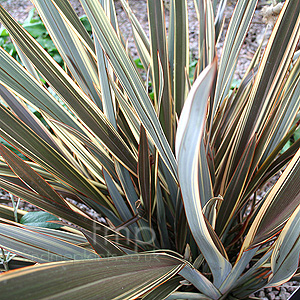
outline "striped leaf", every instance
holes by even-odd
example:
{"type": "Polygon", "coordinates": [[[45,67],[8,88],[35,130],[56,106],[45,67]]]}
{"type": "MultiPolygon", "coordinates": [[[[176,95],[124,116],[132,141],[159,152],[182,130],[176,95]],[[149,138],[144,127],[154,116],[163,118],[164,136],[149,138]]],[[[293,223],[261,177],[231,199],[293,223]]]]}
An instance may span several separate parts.
{"type": "Polygon", "coordinates": [[[178,169],[180,185],[187,218],[191,231],[198,246],[205,258],[212,272],[215,286],[219,287],[223,281],[227,276],[231,269],[231,265],[218,250],[212,239],[206,224],[202,210],[199,189],[199,175],[198,171],[199,161],[200,142],[203,135],[207,104],[210,91],[208,87],[212,86],[213,80],[216,70],[216,59],[213,64],[207,67],[199,76],[193,85],[186,102],[179,121],[176,139],[176,154],[178,161],[178,169]]]}
{"type": "Polygon", "coordinates": [[[2,296],[6,298],[11,297],[14,299],[23,299],[25,293],[28,300],[35,300],[47,298],[62,298],[67,299],[82,298],[95,299],[100,297],[104,299],[133,299],[155,288],[167,280],[171,278],[181,269],[184,264],[179,260],[168,255],[160,254],[141,254],[136,255],[94,260],[71,262],[64,262],[44,264],[30,268],[25,268],[12,272],[6,274],[0,278],[0,285],[2,296]],[[49,276],[49,272],[56,275],[54,276],[49,276]],[[17,284],[18,289],[14,288],[17,284]]]}

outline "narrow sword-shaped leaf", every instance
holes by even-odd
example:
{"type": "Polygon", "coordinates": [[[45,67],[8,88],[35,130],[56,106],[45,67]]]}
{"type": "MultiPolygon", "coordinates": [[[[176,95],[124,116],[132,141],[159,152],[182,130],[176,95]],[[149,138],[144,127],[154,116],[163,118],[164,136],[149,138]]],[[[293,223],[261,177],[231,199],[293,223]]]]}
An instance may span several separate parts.
{"type": "MultiPolygon", "coordinates": [[[[261,269],[264,273],[267,266],[265,265],[267,265],[270,259],[270,257],[272,253],[272,249],[268,251],[253,265],[253,267],[248,270],[241,276],[239,278],[232,286],[232,290],[233,289],[240,286],[242,288],[239,290],[243,292],[243,284],[245,287],[245,283],[250,280],[251,281],[262,272],[261,269]],[[266,266],[266,268],[263,267],[266,266]]],[[[233,274],[232,274],[233,276],[235,275],[233,274]]]]}
{"type": "MultiPolygon", "coordinates": [[[[87,167],[88,171],[92,174],[101,182],[103,182],[102,167],[101,162],[84,147],[84,144],[72,134],[66,130],[61,126],[49,119],[47,115],[43,113],[44,118],[45,118],[52,129],[56,135],[71,151],[74,156],[74,153],[81,162],[87,167]]],[[[78,169],[82,169],[76,160],[73,164],[76,165],[78,169]]],[[[90,175],[86,175],[87,177],[90,175]]],[[[102,149],[105,151],[107,150],[102,149]]],[[[99,151],[100,153],[100,148],[99,151]]],[[[68,151],[67,152],[68,155],[68,151]]]]}
{"type": "MultiPolygon", "coordinates": [[[[93,228],[103,228],[99,224],[91,219],[85,217],[81,215],[76,213],[69,208],[59,205],[54,202],[31,191],[25,188],[7,180],[0,178],[0,184],[1,188],[18,197],[30,203],[57,216],[69,221],[76,225],[80,226],[88,230],[93,231],[93,228]]],[[[111,231],[105,230],[103,232],[109,232],[111,231]]]]}
{"type": "Polygon", "coordinates": [[[125,222],[129,220],[133,217],[132,210],[131,212],[127,206],[126,201],[121,195],[111,177],[105,170],[103,170],[104,178],[106,182],[106,184],[112,200],[123,221],[125,222]]]}
{"type": "Polygon", "coordinates": [[[151,227],[151,212],[152,208],[151,197],[151,177],[150,160],[148,142],[146,133],[145,129],[141,125],[140,136],[139,154],[138,165],[138,173],[139,185],[143,202],[149,219],[150,225],[151,227]]]}
{"type": "Polygon", "coordinates": [[[130,101],[143,125],[159,152],[164,162],[170,170],[173,177],[177,180],[177,168],[175,158],[168,143],[146,90],[140,79],[135,67],[126,53],[124,48],[117,36],[102,8],[97,5],[97,1],[93,0],[83,0],[82,3],[87,14],[92,24],[103,49],[107,55],[116,75],[118,78],[130,100],[130,101]]]}
{"type": "Polygon", "coordinates": [[[211,299],[218,299],[222,295],[221,294],[217,288],[203,275],[197,270],[191,266],[187,265],[178,273],[194,285],[200,292],[205,294],[207,296],[211,297],[211,299]]]}
{"type": "Polygon", "coordinates": [[[89,203],[97,209],[101,208],[96,203],[102,202],[102,205],[107,205],[108,203],[104,204],[101,200],[101,192],[94,186],[71,165],[58,153],[49,145],[38,137],[24,124],[15,117],[4,107],[0,105],[0,113],[1,117],[0,122],[0,135],[26,155],[39,164],[55,176],[59,178],[92,199],[94,200],[89,203]]]}
{"type": "MultiPolygon", "coordinates": [[[[80,231],[70,227],[62,226],[60,230],[42,227],[30,226],[29,228],[27,227],[29,226],[14,222],[9,222],[5,221],[5,223],[14,225],[15,226],[28,229],[35,232],[51,236],[52,237],[80,246],[87,243],[87,241],[85,237],[80,233],[80,231]],[[63,231],[66,230],[72,230],[72,233],[67,231],[63,231]],[[78,233],[73,233],[73,232],[77,232],[78,233]]],[[[4,220],[0,220],[3,221],[4,223],[4,220]]]]}
{"type": "Polygon", "coordinates": [[[154,101],[158,104],[159,112],[159,118],[169,143],[173,149],[173,122],[174,118],[172,116],[174,112],[171,95],[170,77],[168,52],[166,46],[166,33],[163,3],[161,0],[156,0],[154,1],[147,1],[148,7],[148,15],[150,31],[151,59],[152,81],[154,92],[154,101]],[[160,89],[162,94],[160,99],[160,89]],[[161,81],[164,83],[162,87],[161,81]],[[162,67],[162,73],[160,70],[162,67]],[[161,106],[159,104],[161,100],[161,106]]]}
{"type": "Polygon", "coordinates": [[[174,36],[175,32],[174,19],[174,0],[171,0],[170,3],[169,13],[170,13],[169,19],[168,38],[167,36],[168,50],[169,63],[170,71],[170,77],[172,92],[172,97],[174,97],[174,72],[174,47],[174,36]]]}
{"type": "Polygon", "coordinates": [[[197,75],[208,65],[213,61],[215,54],[215,35],[214,18],[212,4],[210,0],[199,0],[195,1],[197,16],[199,23],[199,35],[198,39],[199,57],[199,61],[197,71],[197,75]]]}
{"type": "Polygon", "coordinates": [[[232,289],[232,288],[236,283],[237,279],[240,278],[241,275],[248,265],[255,254],[257,250],[257,248],[255,248],[248,251],[244,252],[240,260],[239,259],[233,267],[230,273],[223,283],[222,284],[219,290],[223,294],[224,294],[232,289]]]}
{"type": "Polygon", "coordinates": [[[163,284],[152,291],[142,298],[142,300],[162,299],[167,299],[164,297],[166,297],[179,288],[181,285],[180,281],[182,281],[182,278],[179,276],[174,276],[174,277],[170,279],[163,284]]]}
{"type": "Polygon", "coordinates": [[[272,274],[269,279],[268,286],[278,285],[282,284],[291,278],[297,270],[300,251],[300,205],[298,205],[280,234],[278,238],[275,243],[273,252],[271,258],[271,264],[272,274]]]}
{"type": "Polygon", "coordinates": [[[32,0],[51,38],[75,80],[85,93],[102,109],[102,103],[96,90],[95,85],[99,84],[99,80],[97,72],[97,67],[93,58],[86,48],[61,15],[51,0],[32,0]]]}
{"type": "MultiPolygon", "coordinates": [[[[216,41],[217,43],[219,39],[222,31],[222,29],[224,22],[225,15],[224,13],[226,8],[227,2],[227,0],[222,0],[219,5],[217,13],[215,19],[215,31],[216,41]]],[[[215,10],[215,6],[213,5],[214,10],[215,10]]]]}
{"type": "Polygon", "coordinates": [[[96,232],[90,232],[84,229],[80,229],[90,244],[100,257],[120,256],[125,254],[125,252],[121,250],[118,246],[114,244],[104,237],[95,233],[96,232]]]}
{"type": "Polygon", "coordinates": [[[90,49],[94,49],[94,44],[90,36],[86,30],[84,26],[78,17],[78,16],[71,5],[69,1],[65,0],[52,0],[52,1],[59,9],[66,18],[66,20],[70,20],[69,21],[79,34],[79,35],[85,42],[89,47],[90,49]]]}
{"type": "Polygon", "coordinates": [[[279,152],[284,146],[288,141],[298,127],[296,123],[278,144],[271,154],[266,158],[264,162],[256,172],[249,183],[245,192],[244,193],[243,198],[244,200],[248,198],[263,182],[274,175],[291,159],[298,149],[300,144],[300,140],[296,141],[289,149],[279,156],[278,155],[279,152]]]}
{"type": "Polygon", "coordinates": [[[210,300],[213,299],[202,294],[190,292],[174,292],[168,297],[164,300],[186,299],[193,300],[210,300]]]}
{"type": "Polygon", "coordinates": [[[283,94],[283,107],[280,112],[278,119],[282,120],[275,125],[277,125],[274,133],[272,133],[272,137],[266,150],[261,160],[261,161],[265,161],[265,160],[271,153],[276,147],[276,143],[282,140],[285,135],[293,122],[294,121],[299,110],[300,102],[300,96],[299,98],[300,90],[300,59],[298,59],[294,66],[284,87],[285,90],[283,94]]]}
{"type": "MultiPolygon", "coordinates": [[[[138,54],[144,69],[147,70],[150,65],[151,57],[150,59],[150,54],[148,50],[145,46],[142,40],[137,31],[134,27],[132,27],[133,35],[134,40],[138,54]]],[[[149,74],[151,80],[152,74],[149,74]]]]}
{"type": "Polygon", "coordinates": [[[29,73],[39,81],[40,81],[39,75],[38,74],[34,67],[34,66],[24,54],[21,50],[16,43],[13,42],[17,52],[22,62],[29,73]]]}
{"type": "MultiPolygon", "coordinates": [[[[104,113],[112,124],[115,129],[118,130],[116,119],[116,115],[115,110],[116,102],[115,95],[111,89],[110,83],[110,79],[109,72],[113,77],[113,71],[107,60],[98,40],[96,36],[95,42],[96,46],[96,52],[98,60],[98,70],[101,87],[102,94],[103,108],[104,113]]],[[[117,161],[114,161],[115,169],[117,173],[126,195],[128,201],[132,210],[138,197],[137,196],[128,171],[117,161]]],[[[130,220],[132,216],[130,212],[125,203],[119,203],[125,207],[121,210],[127,213],[123,217],[124,221],[130,220]]],[[[109,9],[108,5],[102,5],[111,19],[112,16],[109,9]]],[[[118,193],[115,193],[116,198],[121,200],[124,202],[118,195],[118,193]]],[[[106,175],[106,181],[109,180],[106,175]]],[[[132,226],[135,227],[136,223],[132,226]]],[[[110,194],[112,191],[110,188],[110,194]]],[[[113,188],[113,185],[110,186],[113,188]]],[[[112,1],[109,2],[113,3],[112,1]]]]}
{"type": "Polygon", "coordinates": [[[113,100],[111,91],[109,83],[108,76],[107,72],[109,72],[108,67],[108,63],[105,57],[102,49],[97,38],[96,37],[96,41],[95,41],[98,66],[99,80],[100,80],[101,90],[103,105],[103,111],[104,113],[115,128],[116,128],[117,124],[116,123],[116,118],[113,104],[113,100]]]}
{"type": "Polygon", "coordinates": [[[1,237],[0,241],[0,245],[7,250],[34,261],[41,263],[57,261],[72,260],[93,259],[97,258],[97,254],[92,251],[86,249],[54,237],[36,232],[30,230],[28,226],[21,228],[12,225],[0,224],[0,233],[1,237]]]}
{"type": "Polygon", "coordinates": [[[12,36],[22,50],[31,61],[61,97],[63,101],[67,104],[74,114],[76,114],[85,127],[85,133],[88,135],[95,135],[115,156],[115,157],[131,171],[136,170],[136,159],[126,144],[101,111],[83,92],[75,83],[61,68],[53,59],[18,23],[14,21],[4,9],[0,6],[0,19],[9,29],[12,36]]]}
{"type": "Polygon", "coordinates": [[[252,1],[238,1],[229,25],[224,43],[219,69],[217,83],[215,93],[215,99],[216,103],[220,103],[228,93],[233,73],[235,69],[236,62],[245,37],[251,22],[258,0],[252,1]]]}
{"type": "Polygon", "coordinates": [[[213,274],[215,287],[219,287],[227,276],[231,269],[231,265],[221,254],[214,243],[207,228],[202,210],[198,182],[199,170],[198,166],[199,162],[199,151],[200,143],[204,130],[204,123],[206,115],[207,103],[217,66],[216,59],[213,64],[207,67],[198,77],[192,87],[187,99],[179,121],[176,139],[176,154],[178,161],[178,170],[182,195],[186,214],[189,226],[196,242],[198,246],[205,258],[213,274]]]}
{"type": "Polygon", "coordinates": [[[159,181],[158,179],[156,186],[156,191],[155,195],[156,199],[157,217],[158,225],[158,229],[160,236],[160,241],[163,249],[164,248],[169,249],[170,247],[169,236],[167,227],[166,218],[165,205],[163,200],[162,193],[159,181]]]}
{"type": "Polygon", "coordinates": [[[47,264],[43,264],[32,268],[23,268],[19,270],[10,272],[1,277],[0,284],[2,295],[4,298],[11,297],[17,300],[23,299],[25,293],[28,300],[35,300],[42,299],[46,297],[54,299],[70,299],[79,298],[98,299],[100,295],[105,299],[134,299],[155,288],[162,283],[171,278],[181,269],[184,264],[183,262],[168,255],[160,254],[142,254],[85,261],[79,261],[70,263],[64,262],[47,264]],[[54,272],[55,276],[49,277],[49,271],[54,272]],[[18,289],[13,288],[17,283],[18,289]]]}
{"type": "Polygon", "coordinates": [[[37,134],[41,137],[56,150],[59,151],[57,146],[54,141],[49,132],[36,118],[34,114],[28,109],[24,106],[26,105],[20,103],[15,96],[8,91],[3,85],[0,85],[0,95],[2,98],[18,117],[25,123],[37,134]]]}
{"type": "Polygon", "coordinates": [[[300,149],[299,149],[279,179],[265,199],[254,220],[245,239],[244,243],[242,247],[242,251],[250,247],[252,247],[266,240],[278,232],[294,211],[298,206],[300,202],[300,188],[298,181],[300,170],[300,149]]]}
{"type": "Polygon", "coordinates": [[[44,197],[52,199],[53,201],[62,205],[68,207],[68,206],[64,199],[37,173],[28,165],[14,153],[0,143],[0,152],[2,156],[6,161],[16,175],[28,186],[34,191],[44,197]]]}
{"type": "Polygon", "coordinates": [[[104,168],[116,179],[117,177],[116,173],[114,169],[114,165],[112,160],[110,156],[108,154],[104,147],[101,147],[101,144],[96,144],[91,140],[87,137],[73,128],[68,126],[67,125],[52,119],[51,120],[47,119],[49,123],[53,124],[62,131],[64,131],[69,135],[75,137],[74,139],[78,139],[80,143],[81,143],[86,147],[92,151],[92,152],[98,159],[101,163],[104,168]]]}
{"type": "Polygon", "coordinates": [[[204,207],[208,201],[212,198],[213,198],[213,189],[212,182],[209,170],[207,158],[203,138],[200,145],[199,171],[199,174],[201,174],[201,176],[199,176],[199,188],[201,203],[202,207],[204,207]]]}
{"type": "Polygon", "coordinates": [[[240,197],[242,194],[243,189],[246,183],[247,175],[248,177],[255,149],[256,144],[256,140],[255,135],[249,142],[233,176],[230,180],[228,186],[224,195],[224,200],[221,205],[220,209],[221,209],[222,213],[218,215],[216,226],[216,232],[220,234],[224,232],[230,220],[235,213],[239,203],[240,197]]]}
{"type": "Polygon", "coordinates": [[[189,30],[188,26],[187,5],[186,1],[174,1],[174,61],[173,65],[174,69],[174,83],[173,94],[175,106],[175,110],[179,118],[186,98],[187,93],[185,75],[189,68],[189,30]]]}
{"type": "Polygon", "coordinates": [[[134,27],[143,42],[144,45],[148,52],[149,54],[150,52],[150,43],[148,38],[143,28],[137,19],[135,15],[132,11],[128,3],[124,0],[120,0],[121,3],[131,22],[133,27],[134,27]]]}
{"type": "MultiPolygon", "coordinates": [[[[300,7],[300,2],[286,1],[281,11],[270,38],[257,74],[255,80],[247,105],[237,127],[237,136],[234,156],[231,159],[232,163],[229,172],[231,175],[235,168],[242,154],[241,150],[256,131],[259,137],[269,116],[270,110],[273,106],[274,102],[281,87],[280,83],[286,75],[293,56],[293,53],[300,37],[300,17],[299,13],[300,7]]],[[[263,152],[260,152],[258,156],[262,156],[263,152]]],[[[259,161],[259,157],[254,160],[259,161]]]]}
{"type": "Polygon", "coordinates": [[[1,61],[0,72],[0,82],[11,91],[15,94],[20,97],[25,101],[30,103],[31,106],[43,109],[45,111],[54,118],[63,122],[68,125],[78,129],[78,127],[68,115],[70,115],[65,108],[31,75],[19,64],[2,48],[0,48],[0,57],[1,61]]]}
{"type": "MultiPolygon", "coordinates": [[[[7,220],[15,221],[15,209],[12,207],[10,207],[5,204],[0,204],[0,217],[7,220]]],[[[17,209],[17,218],[19,221],[26,212],[23,210],[19,209],[17,209]]],[[[8,203],[12,201],[10,199],[6,201],[8,202],[8,203]]],[[[1,200],[2,203],[5,203],[3,202],[5,201],[1,200]]]]}
{"type": "Polygon", "coordinates": [[[110,235],[109,236],[110,241],[114,242],[115,238],[121,245],[123,242],[126,247],[136,247],[128,239],[105,225],[89,218],[84,215],[77,213],[72,210],[65,207],[57,204],[52,201],[18,185],[0,178],[0,186],[7,191],[36,206],[66,220],[91,232],[95,232],[104,236],[110,235]]]}

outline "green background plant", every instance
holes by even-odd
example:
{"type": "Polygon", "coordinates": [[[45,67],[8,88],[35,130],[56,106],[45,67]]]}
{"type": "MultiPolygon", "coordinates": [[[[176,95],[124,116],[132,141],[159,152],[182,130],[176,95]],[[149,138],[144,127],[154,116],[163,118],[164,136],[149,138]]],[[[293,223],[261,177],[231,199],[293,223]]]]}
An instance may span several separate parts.
{"type": "MultiPolygon", "coordinates": [[[[54,59],[58,63],[63,67],[64,63],[59,53],[49,35],[43,23],[40,18],[36,13],[36,9],[32,9],[29,13],[28,18],[21,24],[37,41],[54,59]]],[[[0,35],[0,46],[4,49],[18,61],[21,62],[21,61],[15,48],[13,43],[9,37],[9,34],[5,28],[1,26],[0,35]]],[[[80,19],[88,33],[91,34],[92,32],[91,26],[86,16],[81,16],[80,19]]]]}

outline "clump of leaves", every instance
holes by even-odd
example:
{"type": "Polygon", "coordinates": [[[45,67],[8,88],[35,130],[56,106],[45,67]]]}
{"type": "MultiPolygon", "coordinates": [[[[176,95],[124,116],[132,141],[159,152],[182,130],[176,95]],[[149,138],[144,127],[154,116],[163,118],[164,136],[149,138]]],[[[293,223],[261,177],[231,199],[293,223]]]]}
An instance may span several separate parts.
{"type": "Polygon", "coordinates": [[[238,56],[258,1],[238,1],[228,28],[221,57],[215,57],[217,42],[221,33],[226,1],[194,1],[199,18],[199,57],[190,86],[187,1],[170,1],[170,23],[166,31],[163,1],[147,1],[150,37],[148,38],[125,0],[120,0],[131,22],[140,62],[148,73],[147,80],[142,79],[120,33],[114,7],[114,1],[81,0],[93,32],[93,41],[67,0],[33,0],[41,19],[67,67],[66,71],[0,6],[0,19],[22,53],[23,68],[4,50],[0,49],[1,62],[0,69],[1,95],[6,104],[0,106],[0,134],[9,143],[31,160],[24,161],[1,144],[0,186],[11,193],[76,226],[67,232],[65,226],[60,230],[27,226],[2,218],[0,226],[0,245],[5,249],[40,264],[6,273],[0,277],[1,294],[17,299],[29,294],[29,299],[55,298],[164,299],[242,299],[264,286],[278,285],[290,279],[298,268],[300,226],[299,185],[300,159],[299,140],[280,155],[281,150],[299,126],[294,122],[300,106],[300,58],[294,53],[300,36],[300,2],[285,1],[262,58],[258,48],[244,77],[238,87],[231,89],[238,56]],[[106,224],[97,222],[68,202],[70,198],[87,205],[106,218],[106,224]],[[256,199],[257,190],[284,167],[284,171],[272,189],[261,199],[256,199]],[[41,113],[51,131],[28,109],[24,102],[41,113]],[[149,96],[149,81],[154,97],[149,96]]]}

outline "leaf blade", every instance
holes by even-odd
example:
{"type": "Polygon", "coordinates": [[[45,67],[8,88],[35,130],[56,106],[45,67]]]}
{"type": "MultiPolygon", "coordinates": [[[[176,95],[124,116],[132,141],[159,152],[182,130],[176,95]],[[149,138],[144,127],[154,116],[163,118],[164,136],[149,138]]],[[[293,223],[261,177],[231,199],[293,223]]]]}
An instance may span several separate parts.
{"type": "Polygon", "coordinates": [[[202,210],[200,197],[198,187],[198,170],[199,148],[202,135],[203,137],[205,114],[206,116],[207,102],[218,62],[215,60],[213,64],[207,67],[198,77],[193,86],[187,99],[179,121],[176,139],[176,154],[178,161],[178,170],[182,195],[188,222],[192,233],[198,246],[208,263],[213,274],[215,287],[219,287],[230,271],[232,266],[221,254],[214,243],[207,228],[202,210]]]}
{"type": "Polygon", "coordinates": [[[9,295],[15,299],[22,299],[25,291],[28,300],[41,299],[44,297],[54,297],[68,299],[76,297],[81,298],[97,298],[100,294],[102,298],[119,299],[132,299],[148,291],[176,274],[183,264],[181,261],[170,256],[162,254],[143,254],[104,259],[87,261],[80,261],[73,263],[60,263],[44,264],[30,269],[28,268],[8,273],[1,277],[0,284],[3,296],[9,295]],[[12,288],[12,279],[14,283],[18,282],[19,289],[12,288]],[[49,277],[49,271],[55,272],[56,276],[49,277]],[[121,287],[116,290],[116,286],[121,287]]]}

